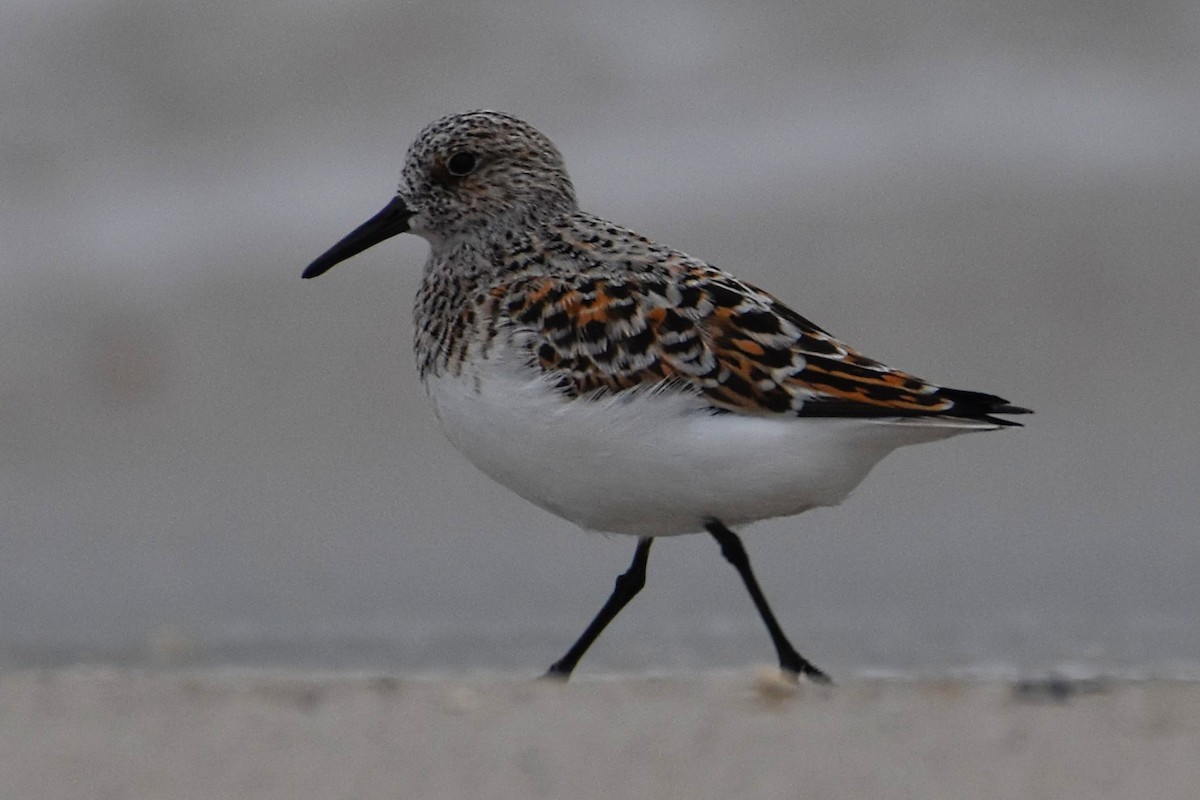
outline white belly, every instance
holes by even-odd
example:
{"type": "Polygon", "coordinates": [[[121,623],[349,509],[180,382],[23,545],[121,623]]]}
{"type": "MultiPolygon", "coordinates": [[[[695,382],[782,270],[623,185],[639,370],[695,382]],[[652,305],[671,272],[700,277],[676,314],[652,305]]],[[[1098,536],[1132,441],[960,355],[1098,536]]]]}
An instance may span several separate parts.
{"type": "Polygon", "coordinates": [[[491,361],[469,377],[429,377],[425,384],[449,440],[487,475],[533,503],[586,529],[644,536],[661,536],[701,531],[706,519],[717,518],[732,526],[839,504],[881,458],[897,447],[996,426],[959,420],[884,420],[745,416],[731,413],[712,415],[693,397],[671,392],[630,392],[593,399],[567,399],[529,369],[491,361]]]}

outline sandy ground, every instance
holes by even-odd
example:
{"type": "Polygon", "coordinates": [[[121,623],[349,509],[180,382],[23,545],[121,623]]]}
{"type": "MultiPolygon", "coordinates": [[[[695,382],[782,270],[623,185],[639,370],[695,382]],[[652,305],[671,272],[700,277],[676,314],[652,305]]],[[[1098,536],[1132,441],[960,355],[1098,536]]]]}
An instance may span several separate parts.
{"type": "Polygon", "coordinates": [[[140,672],[78,669],[18,672],[0,676],[0,797],[108,800],[191,798],[317,798],[324,800],[383,798],[951,798],[1192,798],[1200,796],[1200,683],[1160,681],[1002,682],[852,680],[832,689],[785,685],[770,671],[659,678],[583,676],[570,684],[544,683],[517,676],[418,678],[342,674],[246,672],[140,672]]]}

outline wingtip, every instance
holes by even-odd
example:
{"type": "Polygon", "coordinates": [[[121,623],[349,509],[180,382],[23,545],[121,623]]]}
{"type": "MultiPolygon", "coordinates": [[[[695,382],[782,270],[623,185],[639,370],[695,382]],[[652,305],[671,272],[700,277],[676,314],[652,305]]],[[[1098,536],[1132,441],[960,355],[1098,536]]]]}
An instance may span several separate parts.
{"type": "Polygon", "coordinates": [[[988,410],[986,418],[990,421],[1003,426],[1010,427],[1024,427],[1023,423],[1013,420],[1003,418],[994,415],[1019,415],[1034,414],[1033,410],[1028,408],[1007,404],[994,408],[988,410]]]}
{"type": "Polygon", "coordinates": [[[967,390],[943,388],[937,394],[951,400],[953,405],[944,412],[950,415],[984,420],[997,425],[1009,427],[1023,427],[1022,423],[1002,417],[1009,415],[1020,415],[1033,413],[1032,409],[1012,404],[1006,399],[995,395],[967,390]]]}

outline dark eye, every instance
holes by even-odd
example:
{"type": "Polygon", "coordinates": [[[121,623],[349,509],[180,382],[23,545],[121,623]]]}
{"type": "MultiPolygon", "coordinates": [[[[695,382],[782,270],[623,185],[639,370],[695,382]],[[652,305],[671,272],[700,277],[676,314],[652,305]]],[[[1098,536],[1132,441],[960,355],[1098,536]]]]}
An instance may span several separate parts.
{"type": "Polygon", "coordinates": [[[446,163],[447,170],[452,175],[460,177],[468,174],[475,170],[478,165],[478,158],[473,154],[469,152],[458,152],[451,156],[446,163]]]}

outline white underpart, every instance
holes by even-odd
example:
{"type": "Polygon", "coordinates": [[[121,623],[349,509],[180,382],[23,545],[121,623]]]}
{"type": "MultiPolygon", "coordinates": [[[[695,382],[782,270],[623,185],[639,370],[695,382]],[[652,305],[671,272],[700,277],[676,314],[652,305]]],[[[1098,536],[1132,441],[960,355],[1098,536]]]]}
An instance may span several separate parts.
{"type": "Polygon", "coordinates": [[[732,526],[839,504],[883,457],[898,447],[999,427],[985,422],[949,418],[867,419],[761,416],[708,413],[696,398],[677,392],[636,391],[594,398],[569,399],[516,359],[492,355],[484,363],[474,362],[462,376],[431,376],[425,383],[448,439],[484,473],[531,502],[586,529],[643,536],[660,536],[702,531],[706,520],[716,518],[732,526]]]}

